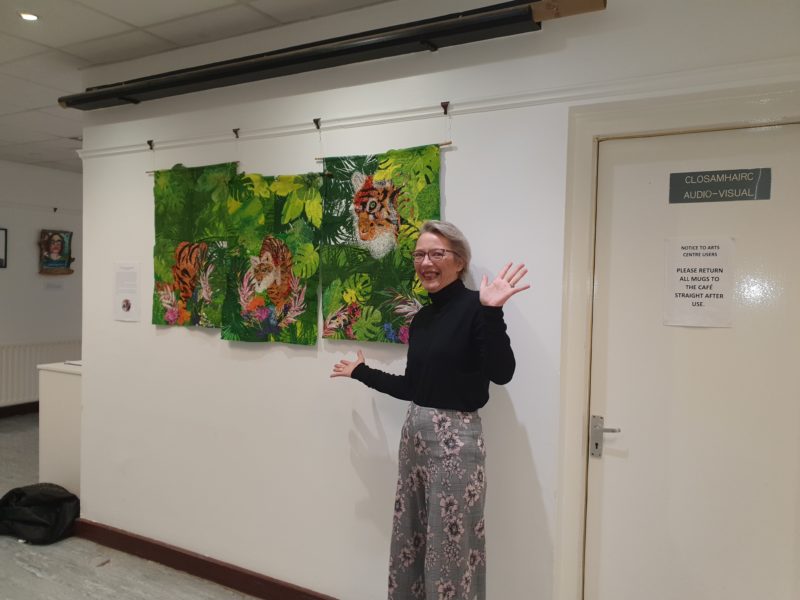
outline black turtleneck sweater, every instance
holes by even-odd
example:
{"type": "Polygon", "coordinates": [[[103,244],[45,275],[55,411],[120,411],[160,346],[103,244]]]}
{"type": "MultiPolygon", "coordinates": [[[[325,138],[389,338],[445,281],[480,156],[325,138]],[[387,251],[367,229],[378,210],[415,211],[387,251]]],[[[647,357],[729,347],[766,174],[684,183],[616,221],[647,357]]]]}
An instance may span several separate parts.
{"type": "Polygon", "coordinates": [[[502,308],[481,306],[478,291],[468,290],[459,279],[441,290],[430,294],[432,303],[423,307],[414,318],[411,324],[405,375],[394,375],[360,364],[353,370],[352,377],[370,387],[398,398],[412,401],[420,406],[473,412],[487,404],[489,382],[504,384],[511,380],[515,367],[515,360],[506,331],[502,308]]]}

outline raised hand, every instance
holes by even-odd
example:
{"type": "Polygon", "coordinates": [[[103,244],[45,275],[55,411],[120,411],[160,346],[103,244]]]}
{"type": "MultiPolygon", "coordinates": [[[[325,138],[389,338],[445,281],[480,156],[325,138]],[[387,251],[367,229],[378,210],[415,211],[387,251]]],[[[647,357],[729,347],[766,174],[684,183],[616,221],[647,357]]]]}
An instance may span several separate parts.
{"type": "Polygon", "coordinates": [[[365,358],[361,350],[357,350],[357,361],[350,361],[342,359],[337,363],[334,366],[330,377],[351,377],[354,369],[360,364],[365,364],[365,358]]]}
{"type": "Polygon", "coordinates": [[[499,307],[503,306],[510,297],[517,293],[521,292],[530,288],[529,284],[521,286],[517,285],[528,272],[523,263],[514,268],[512,263],[508,263],[494,279],[493,281],[489,282],[488,277],[484,275],[481,282],[479,296],[481,305],[499,307]]]}

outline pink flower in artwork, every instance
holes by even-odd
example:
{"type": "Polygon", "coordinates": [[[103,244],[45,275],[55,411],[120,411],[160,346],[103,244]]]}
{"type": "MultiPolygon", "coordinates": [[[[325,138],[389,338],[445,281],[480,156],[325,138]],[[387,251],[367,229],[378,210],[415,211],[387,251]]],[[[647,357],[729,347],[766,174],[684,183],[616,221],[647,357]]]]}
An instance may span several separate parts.
{"type": "Polygon", "coordinates": [[[409,340],[409,327],[405,325],[399,328],[398,335],[400,342],[404,344],[408,344],[409,340]]]}
{"type": "Polygon", "coordinates": [[[180,312],[177,307],[173,307],[166,311],[164,317],[165,321],[171,325],[174,325],[178,320],[180,316],[180,312]]]}
{"type": "Polygon", "coordinates": [[[256,309],[255,313],[257,320],[261,321],[265,321],[269,318],[270,312],[269,307],[264,306],[256,309]]]}

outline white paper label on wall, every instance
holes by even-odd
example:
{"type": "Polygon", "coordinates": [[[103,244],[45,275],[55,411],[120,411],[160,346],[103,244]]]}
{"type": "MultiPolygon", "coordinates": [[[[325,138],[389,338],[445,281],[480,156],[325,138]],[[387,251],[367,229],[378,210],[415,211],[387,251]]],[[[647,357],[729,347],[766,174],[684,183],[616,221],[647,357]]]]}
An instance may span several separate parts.
{"type": "Polygon", "coordinates": [[[665,276],[664,324],[672,326],[717,327],[732,327],[732,307],[731,303],[734,244],[733,238],[696,239],[666,238],[665,243],[666,269],[665,276]]]}
{"type": "Polygon", "coordinates": [[[132,322],[140,320],[139,277],[139,263],[125,263],[117,262],[115,266],[114,289],[114,308],[113,312],[115,320],[132,322]]]}

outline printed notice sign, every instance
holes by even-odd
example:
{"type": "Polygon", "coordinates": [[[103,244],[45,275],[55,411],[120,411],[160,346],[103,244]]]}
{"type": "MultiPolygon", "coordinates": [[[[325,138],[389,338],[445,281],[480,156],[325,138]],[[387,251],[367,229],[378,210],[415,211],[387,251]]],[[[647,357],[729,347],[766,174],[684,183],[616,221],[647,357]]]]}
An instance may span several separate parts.
{"type": "Polygon", "coordinates": [[[135,322],[140,320],[139,302],[139,263],[120,263],[115,263],[114,292],[114,305],[113,309],[114,319],[120,321],[131,321],[135,322]]]}
{"type": "Polygon", "coordinates": [[[676,173],[670,173],[669,203],[688,203],[753,200],[769,200],[771,192],[771,168],[766,168],[676,173]]]}
{"type": "Polygon", "coordinates": [[[664,324],[672,326],[717,327],[732,327],[731,299],[733,269],[734,242],[732,238],[696,239],[666,238],[665,244],[666,267],[664,309],[664,324]]]}

